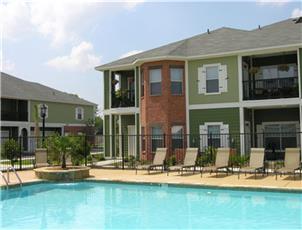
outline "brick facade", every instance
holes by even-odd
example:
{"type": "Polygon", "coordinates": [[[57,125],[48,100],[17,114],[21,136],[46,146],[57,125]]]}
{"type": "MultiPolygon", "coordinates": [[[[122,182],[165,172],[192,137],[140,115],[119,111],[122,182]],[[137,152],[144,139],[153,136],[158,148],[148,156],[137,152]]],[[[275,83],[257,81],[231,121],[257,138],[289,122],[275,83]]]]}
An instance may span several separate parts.
{"type": "MultiPolygon", "coordinates": [[[[176,125],[180,125],[184,127],[184,133],[186,133],[186,125],[185,92],[185,80],[184,76],[185,70],[185,66],[183,61],[159,61],[155,62],[144,63],[141,67],[141,70],[144,77],[144,95],[141,99],[140,113],[141,115],[141,125],[147,135],[151,135],[151,128],[155,126],[161,127],[162,130],[165,135],[171,135],[171,130],[172,126],[176,125]],[[170,67],[177,67],[183,67],[183,74],[182,95],[171,95],[170,67]],[[149,68],[160,67],[162,75],[161,90],[161,95],[157,96],[150,96],[149,68]]],[[[148,160],[152,159],[153,155],[151,152],[151,139],[146,137],[145,147],[145,151],[143,151],[141,157],[148,160]]],[[[170,155],[170,143],[165,143],[165,145],[169,150],[170,155]]]]}

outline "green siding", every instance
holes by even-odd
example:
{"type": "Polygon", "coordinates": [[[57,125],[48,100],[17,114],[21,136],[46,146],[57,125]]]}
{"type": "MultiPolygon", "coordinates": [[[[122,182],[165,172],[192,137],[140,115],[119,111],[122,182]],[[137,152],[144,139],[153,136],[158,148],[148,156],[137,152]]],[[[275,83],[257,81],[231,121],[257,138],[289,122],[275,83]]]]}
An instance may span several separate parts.
{"type": "Polygon", "coordinates": [[[126,135],[128,135],[128,125],[135,125],[135,116],[133,115],[123,115],[121,116],[122,122],[122,133],[126,135]]]}
{"type": "Polygon", "coordinates": [[[239,102],[238,81],[238,69],[237,56],[232,56],[228,57],[216,58],[208,59],[188,61],[188,74],[189,96],[189,104],[201,104],[214,103],[235,102],[239,102]],[[198,94],[198,68],[206,64],[214,64],[219,63],[223,65],[227,65],[228,83],[228,92],[223,93],[215,95],[210,95],[198,94]]]}
{"type": "Polygon", "coordinates": [[[82,105],[68,104],[52,102],[34,101],[30,101],[30,121],[34,123],[34,109],[35,105],[41,104],[45,103],[48,107],[48,118],[46,119],[46,123],[56,123],[75,124],[86,124],[87,120],[89,119],[93,119],[95,110],[93,106],[82,105]],[[82,120],[77,120],[75,117],[75,109],[78,107],[82,107],[84,110],[84,119],[82,120]]]}
{"type": "Polygon", "coordinates": [[[104,82],[103,80],[104,84],[104,109],[109,109],[109,91],[110,93],[109,86],[109,71],[104,71],[104,82]]]}
{"type": "Polygon", "coordinates": [[[108,114],[107,116],[104,116],[104,144],[105,144],[104,149],[105,155],[106,157],[110,157],[110,135],[109,137],[110,133],[110,122],[108,114]]]}
{"type": "Polygon", "coordinates": [[[199,134],[199,126],[202,125],[207,122],[222,122],[229,125],[229,133],[239,133],[240,129],[239,110],[239,108],[227,108],[223,109],[213,109],[193,110],[189,111],[190,125],[190,133],[193,134],[199,134]]]}

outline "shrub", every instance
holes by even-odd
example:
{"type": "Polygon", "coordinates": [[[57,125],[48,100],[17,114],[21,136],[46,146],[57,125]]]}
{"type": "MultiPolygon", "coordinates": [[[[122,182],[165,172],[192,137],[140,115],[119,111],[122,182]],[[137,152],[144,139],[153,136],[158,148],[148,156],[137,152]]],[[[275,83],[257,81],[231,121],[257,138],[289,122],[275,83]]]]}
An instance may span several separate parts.
{"type": "Polygon", "coordinates": [[[202,155],[197,158],[197,165],[200,166],[206,166],[214,164],[216,156],[217,150],[216,148],[212,147],[207,147],[202,155]]]}
{"type": "Polygon", "coordinates": [[[16,141],[13,139],[8,139],[4,144],[3,150],[2,153],[2,158],[5,158],[10,160],[11,161],[11,165],[14,166],[15,161],[16,161],[19,154],[19,147],[17,141],[16,141]]]}
{"type": "Polygon", "coordinates": [[[249,156],[244,155],[242,156],[238,154],[234,154],[236,155],[231,155],[230,158],[230,165],[233,166],[241,167],[245,166],[248,162],[249,160],[249,156]]]}

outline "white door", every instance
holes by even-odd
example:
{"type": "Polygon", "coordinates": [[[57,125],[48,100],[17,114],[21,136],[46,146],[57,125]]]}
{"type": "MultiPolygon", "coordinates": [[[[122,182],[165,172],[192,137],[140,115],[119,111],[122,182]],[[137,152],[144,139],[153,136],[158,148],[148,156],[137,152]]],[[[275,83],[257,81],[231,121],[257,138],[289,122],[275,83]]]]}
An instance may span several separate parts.
{"type": "Polygon", "coordinates": [[[128,128],[128,156],[134,156],[134,157],[136,156],[135,152],[136,148],[135,143],[136,138],[135,133],[136,135],[135,130],[135,125],[129,125],[128,128]]]}

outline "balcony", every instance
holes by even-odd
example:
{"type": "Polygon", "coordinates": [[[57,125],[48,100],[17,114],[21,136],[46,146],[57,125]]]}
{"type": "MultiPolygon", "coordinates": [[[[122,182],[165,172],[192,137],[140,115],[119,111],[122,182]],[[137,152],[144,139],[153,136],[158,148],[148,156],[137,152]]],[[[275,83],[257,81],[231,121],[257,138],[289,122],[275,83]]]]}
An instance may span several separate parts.
{"type": "Polygon", "coordinates": [[[114,108],[127,107],[131,107],[135,106],[135,94],[134,90],[117,90],[112,93],[112,100],[111,107],[114,108]]]}
{"type": "Polygon", "coordinates": [[[243,81],[243,91],[244,95],[243,96],[244,100],[257,100],[268,99],[289,98],[298,97],[299,95],[298,82],[298,77],[291,77],[287,78],[277,78],[265,79],[251,80],[243,81]]]}

